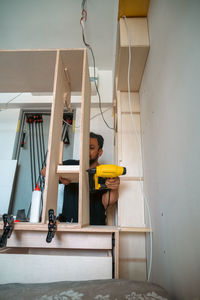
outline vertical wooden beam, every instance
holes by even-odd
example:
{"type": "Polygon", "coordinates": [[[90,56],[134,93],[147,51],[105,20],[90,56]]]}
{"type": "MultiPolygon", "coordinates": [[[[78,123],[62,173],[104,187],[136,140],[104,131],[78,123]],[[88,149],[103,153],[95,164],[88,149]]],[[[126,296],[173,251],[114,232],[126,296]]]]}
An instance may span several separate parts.
{"type": "Polygon", "coordinates": [[[119,277],[119,231],[116,231],[115,234],[115,254],[114,252],[115,258],[114,256],[115,262],[115,279],[118,279],[119,277]]]}
{"type": "Polygon", "coordinates": [[[78,222],[82,225],[80,226],[88,225],[90,221],[89,218],[89,187],[88,174],[86,171],[89,167],[89,142],[90,120],[90,109],[91,91],[91,87],[90,82],[86,48],[84,51],[83,65],[82,86],[82,93],[81,116],[80,140],[80,163],[79,186],[79,211],[78,222]]]}
{"type": "Polygon", "coordinates": [[[62,124],[64,104],[66,97],[67,93],[70,93],[69,84],[67,80],[63,65],[61,56],[59,49],[57,52],[55,70],[52,108],[50,125],[48,147],[47,165],[46,172],[46,180],[44,198],[43,204],[42,223],[46,222],[48,215],[48,210],[53,208],[56,213],[57,206],[57,202],[58,184],[59,176],[60,175],[56,174],[57,166],[59,163],[59,155],[61,151],[61,140],[62,124]]]}

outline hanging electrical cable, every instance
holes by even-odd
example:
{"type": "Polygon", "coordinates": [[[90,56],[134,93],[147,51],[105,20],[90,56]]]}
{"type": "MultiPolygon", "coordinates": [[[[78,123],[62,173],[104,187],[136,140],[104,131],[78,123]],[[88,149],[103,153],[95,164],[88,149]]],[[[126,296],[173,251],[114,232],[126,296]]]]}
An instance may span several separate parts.
{"type": "MultiPolygon", "coordinates": [[[[10,103],[24,93],[19,93],[19,94],[15,96],[9,100],[5,103],[6,108],[4,109],[0,109],[0,111],[6,110],[8,107],[9,102],[10,103]]],[[[4,104],[3,101],[2,104],[4,104]]]]}
{"type": "MultiPolygon", "coordinates": [[[[68,126],[74,127],[75,126],[73,124],[69,124],[69,122],[68,122],[63,119],[63,122],[68,126]]],[[[101,115],[101,111],[100,113],[98,113],[94,115],[89,119],[92,120],[100,115],[101,115]]],[[[111,107],[108,108],[103,111],[103,113],[104,113],[110,110],[111,109],[113,108],[111,107]]],[[[76,126],[75,127],[76,128],[80,128],[80,125],[76,126]]]]}
{"type": "MultiPolygon", "coordinates": [[[[141,142],[137,132],[136,125],[134,117],[131,106],[130,93],[130,70],[132,57],[131,56],[131,42],[129,30],[128,25],[126,19],[126,18],[124,15],[124,19],[127,32],[129,48],[129,52],[128,71],[128,97],[129,107],[132,123],[135,134],[138,144],[139,148],[139,152],[141,163],[142,164],[142,153],[141,142]]],[[[144,190],[141,179],[141,175],[140,177],[140,181],[139,179],[141,192],[143,196],[143,197],[147,210],[149,223],[150,231],[150,244],[149,263],[147,279],[148,281],[150,280],[152,265],[152,227],[150,209],[149,204],[146,196],[144,192],[144,190]]],[[[139,170],[139,175],[141,174],[142,170],[142,165],[141,166],[141,170],[139,170]]]]}
{"type": "MultiPolygon", "coordinates": [[[[82,30],[82,37],[84,45],[90,50],[92,56],[93,64],[94,74],[94,78],[96,78],[96,74],[95,69],[96,67],[95,58],[92,47],[87,43],[85,39],[84,26],[84,22],[88,21],[87,20],[87,11],[85,6],[86,4],[86,0],[83,0],[81,6],[82,10],[81,14],[80,23],[82,30]]],[[[109,129],[114,130],[115,130],[114,128],[109,126],[105,119],[102,111],[102,107],[101,98],[97,85],[96,80],[94,80],[95,86],[97,93],[99,101],[99,107],[101,114],[103,120],[105,124],[109,129]]]]}

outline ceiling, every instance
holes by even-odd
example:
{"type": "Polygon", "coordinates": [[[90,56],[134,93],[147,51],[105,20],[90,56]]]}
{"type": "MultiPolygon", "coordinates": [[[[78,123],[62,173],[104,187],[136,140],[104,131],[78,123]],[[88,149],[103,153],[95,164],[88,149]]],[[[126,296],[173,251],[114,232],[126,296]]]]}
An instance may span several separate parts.
{"type": "MultiPolygon", "coordinates": [[[[81,12],[81,6],[82,0],[16,0],[0,0],[0,49],[27,49],[84,48],[82,38],[80,22],[81,12]]],[[[116,45],[116,38],[118,10],[118,0],[86,0],[87,20],[85,24],[85,34],[86,40],[91,46],[94,52],[97,68],[101,70],[113,70],[114,66],[116,45]]],[[[89,63],[92,67],[92,60],[89,53],[89,63]]]]}

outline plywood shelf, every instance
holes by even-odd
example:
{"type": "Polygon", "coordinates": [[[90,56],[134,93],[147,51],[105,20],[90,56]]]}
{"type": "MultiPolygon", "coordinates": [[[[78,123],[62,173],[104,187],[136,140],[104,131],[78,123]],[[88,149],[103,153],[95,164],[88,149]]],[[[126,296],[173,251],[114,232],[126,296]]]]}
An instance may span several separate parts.
{"type": "MultiPolygon", "coordinates": [[[[135,233],[146,232],[150,232],[150,229],[146,227],[128,227],[108,226],[86,226],[81,228],[79,224],[77,223],[58,223],[57,226],[57,232],[89,232],[94,233],[119,232],[131,232],[135,233]]],[[[48,224],[35,223],[35,224],[27,222],[22,222],[20,223],[15,223],[14,226],[14,231],[48,231],[48,224]]],[[[0,222],[0,230],[3,230],[3,222],[0,222]]]]}
{"type": "Polygon", "coordinates": [[[26,50],[0,50],[0,93],[23,92],[53,92],[55,67],[56,65],[56,58],[58,51],[60,52],[63,64],[63,68],[67,70],[70,80],[70,85],[71,91],[80,92],[82,87],[83,63],[84,49],[55,49],[33,50],[30,49],[26,50]]]}
{"type": "Polygon", "coordinates": [[[57,168],[57,173],[59,176],[60,177],[68,179],[72,182],[79,182],[79,178],[80,166],[75,166],[63,165],[59,165],[57,168]]]}
{"type": "Polygon", "coordinates": [[[126,19],[126,24],[124,19],[122,17],[119,23],[120,32],[118,57],[117,78],[117,90],[124,91],[124,92],[128,90],[128,83],[127,85],[128,77],[129,49],[129,43],[130,41],[131,54],[132,60],[130,70],[130,89],[133,93],[139,91],[146,62],[149,50],[149,38],[148,33],[147,18],[130,18],[126,19]],[[127,31],[127,26],[128,28],[128,34],[127,31]]]}

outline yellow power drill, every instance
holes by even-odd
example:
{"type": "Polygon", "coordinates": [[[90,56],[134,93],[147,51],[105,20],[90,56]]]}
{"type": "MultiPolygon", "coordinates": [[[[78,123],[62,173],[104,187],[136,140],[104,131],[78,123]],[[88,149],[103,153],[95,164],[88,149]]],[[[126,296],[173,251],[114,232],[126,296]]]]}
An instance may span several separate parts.
{"type": "Polygon", "coordinates": [[[107,178],[113,178],[121,175],[125,175],[126,173],[126,168],[120,166],[107,164],[105,165],[100,165],[94,168],[88,169],[87,171],[89,174],[89,178],[90,190],[93,191],[107,188],[105,182],[107,178]]]}

